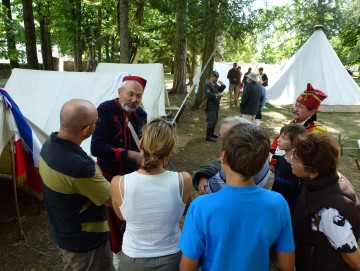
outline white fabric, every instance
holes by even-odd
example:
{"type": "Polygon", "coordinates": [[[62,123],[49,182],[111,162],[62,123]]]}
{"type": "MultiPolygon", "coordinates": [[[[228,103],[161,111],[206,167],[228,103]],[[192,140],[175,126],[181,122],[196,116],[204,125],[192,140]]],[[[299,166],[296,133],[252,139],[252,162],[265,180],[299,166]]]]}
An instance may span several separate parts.
{"type": "Polygon", "coordinates": [[[148,120],[150,120],[157,117],[166,115],[165,112],[165,106],[169,106],[170,104],[165,85],[164,80],[164,75],[163,64],[158,63],[136,64],[103,63],[99,63],[95,73],[102,72],[122,72],[128,75],[139,76],[147,80],[147,84],[143,96],[142,102],[148,115],[148,120]]]}
{"type": "Polygon", "coordinates": [[[122,215],[126,222],[126,228],[123,239],[122,251],[128,256],[133,258],[156,257],[163,256],[176,253],[180,250],[178,244],[181,233],[179,226],[179,221],[183,213],[185,208],[179,188],[179,176],[178,172],[166,171],[164,173],[153,175],[146,175],[135,172],[125,175],[124,180],[124,195],[123,204],[119,207],[122,215]]]}
{"type": "Polygon", "coordinates": [[[339,214],[338,210],[331,208],[322,208],[315,216],[315,218],[312,218],[312,230],[317,231],[323,232],[330,242],[334,249],[338,250],[342,252],[350,252],[348,251],[342,251],[342,247],[346,247],[351,248],[354,252],[358,247],[358,245],[352,230],[352,227],[348,220],[339,214]]]}
{"type": "Polygon", "coordinates": [[[12,118],[11,111],[6,108],[2,99],[2,95],[0,95],[0,131],[1,135],[0,140],[0,154],[1,156],[3,150],[10,140],[15,134],[17,132],[17,128],[15,123],[12,118]]]}
{"type": "MultiPolygon", "coordinates": [[[[90,100],[96,106],[105,101],[116,98],[118,94],[117,90],[122,81],[122,77],[130,73],[128,72],[60,72],[17,69],[13,69],[10,77],[6,84],[5,89],[17,104],[31,127],[39,139],[41,143],[44,143],[51,133],[59,130],[60,124],[60,110],[64,103],[74,98],[90,100]]],[[[163,93],[162,89],[153,90],[151,86],[146,88],[143,99],[145,110],[148,114],[148,119],[159,117],[165,115],[163,93]]],[[[83,142],[81,146],[88,155],[90,155],[90,149],[91,137],[83,142]]],[[[153,73],[149,67],[147,79],[152,76],[156,77],[157,72],[153,73]]],[[[142,76],[141,72],[132,74],[142,76]]]]}
{"type": "Polygon", "coordinates": [[[319,89],[326,93],[328,96],[321,104],[319,111],[326,111],[330,112],[334,111],[343,112],[360,112],[360,89],[353,79],[348,73],[334,51],[322,30],[316,30],[303,46],[296,52],[278,72],[276,76],[279,78],[269,89],[267,93],[267,102],[274,105],[290,105],[294,104],[296,99],[306,88],[307,83],[311,83],[315,89],[319,89]]]}

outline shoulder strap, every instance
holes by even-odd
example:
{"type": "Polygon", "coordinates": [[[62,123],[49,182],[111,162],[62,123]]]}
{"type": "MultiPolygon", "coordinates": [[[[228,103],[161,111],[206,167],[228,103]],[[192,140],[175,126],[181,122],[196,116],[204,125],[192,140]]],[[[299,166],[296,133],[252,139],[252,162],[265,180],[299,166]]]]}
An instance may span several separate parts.
{"type": "Polygon", "coordinates": [[[139,139],[136,133],[134,128],[131,123],[128,117],[126,115],[126,121],[127,125],[129,128],[131,132],[133,138],[138,148],[139,148],[139,139]]]}

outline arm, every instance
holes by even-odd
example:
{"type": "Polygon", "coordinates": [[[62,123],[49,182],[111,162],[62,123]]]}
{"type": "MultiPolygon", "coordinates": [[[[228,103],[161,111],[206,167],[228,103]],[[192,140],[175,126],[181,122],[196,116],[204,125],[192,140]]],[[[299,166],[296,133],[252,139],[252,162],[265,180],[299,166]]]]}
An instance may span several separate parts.
{"type": "Polygon", "coordinates": [[[208,82],[207,84],[206,82],[203,88],[204,97],[207,98],[209,99],[207,100],[215,100],[213,101],[217,100],[217,95],[213,93],[212,87],[208,84],[211,84],[208,82]]]}
{"type": "Polygon", "coordinates": [[[182,255],[179,268],[180,268],[180,271],[194,271],[198,270],[198,264],[199,260],[197,259],[193,259],[189,258],[184,255],[182,255]]]}
{"type": "Polygon", "coordinates": [[[319,227],[319,231],[323,233],[328,239],[333,247],[339,252],[346,263],[352,268],[356,270],[360,270],[360,251],[358,246],[357,241],[354,235],[352,227],[348,219],[340,214],[338,210],[333,208],[324,208],[317,213],[321,216],[319,227]],[[340,226],[333,222],[336,221],[342,225],[340,226]]]}
{"type": "Polygon", "coordinates": [[[341,253],[341,255],[344,261],[352,268],[357,271],[360,271],[360,252],[359,247],[357,250],[351,253],[341,253]]]}
{"type": "MultiPolygon", "coordinates": [[[[122,199],[120,195],[119,187],[119,183],[120,179],[122,176],[114,176],[111,182],[111,189],[112,201],[112,205],[113,209],[118,217],[120,219],[125,221],[120,211],[120,208],[119,208],[122,204],[122,199]]],[[[120,190],[121,188],[122,195],[124,198],[124,176],[122,179],[120,190]]]]}
{"type": "Polygon", "coordinates": [[[276,253],[277,257],[275,263],[279,271],[292,271],[294,270],[295,260],[295,256],[294,252],[278,252],[276,253]]]}
{"type": "Polygon", "coordinates": [[[137,152],[128,150],[127,154],[127,158],[130,160],[131,160],[136,163],[136,164],[141,165],[143,157],[143,153],[141,152],[137,152]]]}
{"type": "Polygon", "coordinates": [[[221,160],[217,159],[208,162],[200,166],[197,170],[193,176],[193,185],[196,190],[198,190],[199,183],[201,178],[205,178],[208,179],[213,176],[221,169],[220,161],[221,160]]]}
{"type": "Polygon", "coordinates": [[[198,185],[196,191],[197,189],[200,195],[207,194],[206,189],[208,185],[209,178],[205,177],[200,177],[198,185]]]}
{"type": "MultiPolygon", "coordinates": [[[[185,215],[191,202],[192,202],[192,182],[190,174],[187,172],[181,172],[182,177],[183,175],[184,185],[184,189],[182,197],[183,202],[186,204],[185,208],[183,216],[184,215],[185,215]]],[[[180,183],[179,184],[180,186],[180,183]]],[[[181,190],[181,187],[180,188],[181,190]]]]}

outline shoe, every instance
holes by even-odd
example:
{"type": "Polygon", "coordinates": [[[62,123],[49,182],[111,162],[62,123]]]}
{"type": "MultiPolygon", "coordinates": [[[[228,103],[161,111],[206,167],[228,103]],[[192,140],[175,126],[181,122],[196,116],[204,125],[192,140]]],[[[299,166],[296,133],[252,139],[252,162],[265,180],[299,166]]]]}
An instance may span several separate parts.
{"type": "Polygon", "coordinates": [[[217,139],[219,137],[217,135],[213,134],[212,133],[211,137],[217,139]]]}
{"type": "Polygon", "coordinates": [[[208,137],[207,136],[206,141],[213,142],[217,142],[217,139],[212,137],[208,137]]]}

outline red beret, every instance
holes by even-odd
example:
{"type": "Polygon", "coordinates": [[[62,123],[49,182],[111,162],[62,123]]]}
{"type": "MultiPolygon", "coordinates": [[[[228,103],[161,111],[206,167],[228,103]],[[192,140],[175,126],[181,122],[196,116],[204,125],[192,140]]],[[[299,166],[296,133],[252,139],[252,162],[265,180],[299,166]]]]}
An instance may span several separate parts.
{"type": "Polygon", "coordinates": [[[146,85],[147,81],[147,80],[144,79],[138,76],[125,76],[122,81],[124,82],[127,81],[135,81],[139,83],[142,87],[144,92],[145,88],[146,85]]]}
{"type": "Polygon", "coordinates": [[[310,110],[315,109],[317,110],[319,108],[320,104],[323,100],[327,98],[327,95],[323,92],[320,90],[316,89],[315,90],[309,82],[307,85],[307,88],[304,92],[300,94],[296,101],[301,104],[304,105],[310,109],[310,110]]]}

